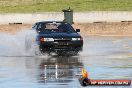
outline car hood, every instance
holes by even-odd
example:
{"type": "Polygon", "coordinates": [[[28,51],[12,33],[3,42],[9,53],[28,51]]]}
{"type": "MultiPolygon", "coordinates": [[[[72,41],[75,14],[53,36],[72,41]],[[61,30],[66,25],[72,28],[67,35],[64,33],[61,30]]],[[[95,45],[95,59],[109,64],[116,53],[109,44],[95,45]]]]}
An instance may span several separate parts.
{"type": "Polygon", "coordinates": [[[52,33],[48,34],[41,34],[37,35],[40,37],[51,38],[80,38],[80,35],[77,33],[52,33]]]}

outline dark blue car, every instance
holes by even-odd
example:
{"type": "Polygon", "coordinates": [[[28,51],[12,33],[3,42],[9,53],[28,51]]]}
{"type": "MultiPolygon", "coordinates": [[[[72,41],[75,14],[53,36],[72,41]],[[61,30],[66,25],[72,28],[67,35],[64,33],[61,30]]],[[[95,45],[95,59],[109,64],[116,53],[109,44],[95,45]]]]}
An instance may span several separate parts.
{"type": "Polygon", "coordinates": [[[69,23],[57,21],[48,21],[44,22],[39,22],[35,23],[33,27],[31,28],[37,32],[37,36],[36,40],[38,45],[39,45],[39,49],[41,52],[42,53],[48,53],[50,54],[52,52],[59,54],[68,54],[66,53],[72,54],[70,53],[78,54],[79,51],[82,51],[83,47],[83,39],[78,32],[80,32],[80,29],[78,29],[74,30],[74,29],[69,23]]]}

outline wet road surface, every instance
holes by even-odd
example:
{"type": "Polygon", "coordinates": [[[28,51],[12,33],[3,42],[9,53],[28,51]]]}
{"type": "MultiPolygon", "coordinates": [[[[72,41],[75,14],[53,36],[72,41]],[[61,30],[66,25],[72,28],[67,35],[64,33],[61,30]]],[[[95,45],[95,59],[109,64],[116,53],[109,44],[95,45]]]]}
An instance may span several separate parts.
{"type": "MultiPolygon", "coordinates": [[[[41,56],[21,55],[14,55],[10,56],[7,54],[3,55],[3,53],[0,57],[0,88],[80,88],[81,86],[79,83],[77,74],[80,74],[81,68],[84,67],[86,72],[87,71],[88,71],[90,80],[91,79],[128,79],[132,80],[132,38],[130,37],[103,37],[89,36],[91,37],[84,38],[84,50],[77,56],[70,57],[66,56],[60,56],[60,57],[55,55],[51,56],[41,56]]],[[[121,86],[119,87],[115,86],[117,87],[87,87],[90,88],[131,88],[132,86],[125,87],[121,86]]],[[[1,46],[0,48],[1,48],[0,52],[2,53],[3,52],[1,46]]]]}

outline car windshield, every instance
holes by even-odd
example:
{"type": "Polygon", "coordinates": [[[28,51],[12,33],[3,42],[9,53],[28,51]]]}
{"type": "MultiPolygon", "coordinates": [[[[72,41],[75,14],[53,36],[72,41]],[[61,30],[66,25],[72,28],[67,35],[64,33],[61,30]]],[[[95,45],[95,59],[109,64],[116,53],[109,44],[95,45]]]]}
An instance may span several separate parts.
{"type": "Polygon", "coordinates": [[[39,26],[38,31],[39,29],[39,33],[66,33],[64,32],[69,33],[75,32],[75,31],[71,25],[67,23],[41,23],[39,26]]]}

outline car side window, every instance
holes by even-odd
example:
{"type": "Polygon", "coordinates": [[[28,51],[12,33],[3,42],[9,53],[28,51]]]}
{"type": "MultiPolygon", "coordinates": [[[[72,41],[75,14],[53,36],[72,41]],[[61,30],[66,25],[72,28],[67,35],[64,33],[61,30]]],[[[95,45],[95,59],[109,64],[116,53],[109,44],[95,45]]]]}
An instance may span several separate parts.
{"type": "Polygon", "coordinates": [[[31,27],[34,29],[38,28],[37,27],[37,23],[36,23],[31,27]]]}
{"type": "Polygon", "coordinates": [[[38,33],[42,32],[43,28],[42,27],[43,24],[41,23],[37,25],[36,30],[38,33]]]}
{"type": "Polygon", "coordinates": [[[41,24],[39,24],[37,29],[41,29],[41,24]]]}

